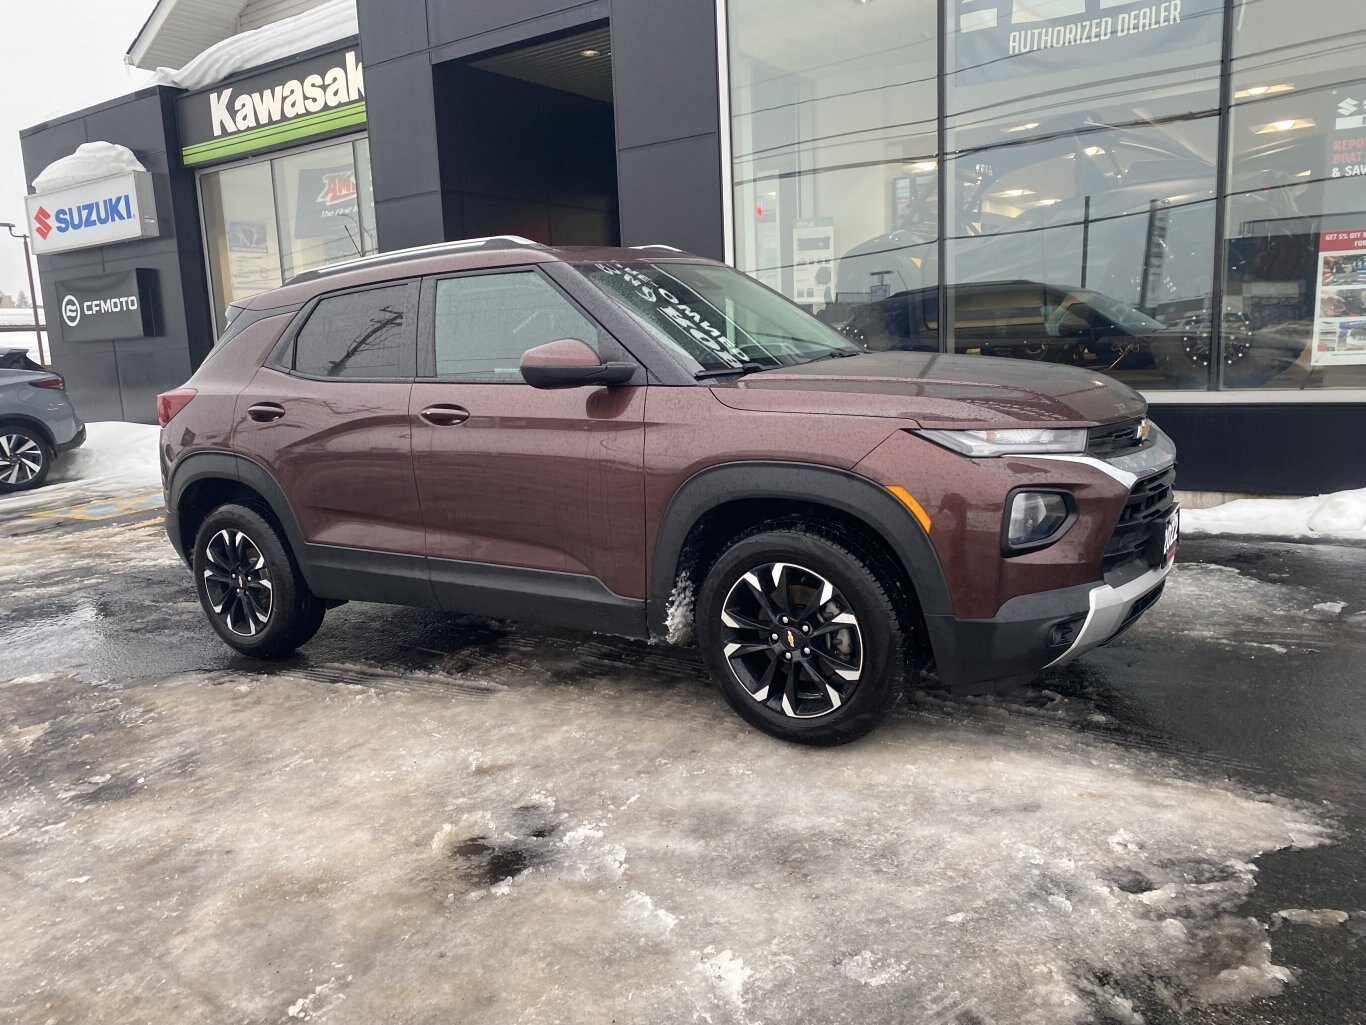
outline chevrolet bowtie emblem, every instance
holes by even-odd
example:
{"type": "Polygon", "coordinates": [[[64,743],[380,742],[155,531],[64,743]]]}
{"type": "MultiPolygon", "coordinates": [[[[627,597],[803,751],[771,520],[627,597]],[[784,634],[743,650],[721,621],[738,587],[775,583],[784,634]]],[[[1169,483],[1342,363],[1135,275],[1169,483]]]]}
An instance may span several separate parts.
{"type": "Polygon", "coordinates": [[[786,635],[787,645],[790,647],[796,647],[796,640],[795,635],[790,629],[786,635]]]}

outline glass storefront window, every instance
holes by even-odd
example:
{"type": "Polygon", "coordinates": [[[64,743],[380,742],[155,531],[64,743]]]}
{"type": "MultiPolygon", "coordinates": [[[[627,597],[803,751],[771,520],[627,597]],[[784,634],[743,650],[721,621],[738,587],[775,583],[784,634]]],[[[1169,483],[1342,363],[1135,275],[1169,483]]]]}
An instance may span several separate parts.
{"type": "Polygon", "coordinates": [[[736,265],[863,343],[887,348],[919,346],[921,339],[887,333],[899,323],[891,307],[905,306],[907,295],[936,287],[934,251],[938,237],[936,0],[833,4],[826,0],[732,0],[728,3],[736,265]]]}
{"type": "Polygon", "coordinates": [[[1237,11],[1233,35],[1229,187],[1226,220],[1225,287],[1230,314],[1239,318],[1240,335],[1225,344],[1224,386],[1312,389],[1366,386],[1366,82],[1358,57],[1365,38],[1358,6],[1335,0],[1298,0],[1294,3],[1244,2],[1237,11]]]}
{"type": "Polygon", "coordinates": [[[286,278],[316,267],[362,255],[364,250],[357,177],[353,148],[349,143],[309,151],[276,159],[273,163],[283,249],[283,273],[286,278]]]}
{"type": "Polygon", "coordinates": [[[972,0],[949,5],[945,71],[947,111],[945,290],[948,314],[945,330],[950,351],[1021,358],[1088,367],[1148,389],[1207,388],[1211,352],[1222,0],[1185,0],[1181,3],[1068,0],[972,0]]]}
{"type": "Polygon", "coordinates": [[[226,325],[225,311],[228,304],[274,287],[303,271],[377,251],[367,139],[363,138],[265,158],[200,174],[200,189],[212,292],[220,334],[226,325]]]}
{"type": "Polygon", "coordinates": [[[231,303],[279,285],[282,281],[272,178],[269,163],[263,162],[205,173],[201,177],[204,229],[208,249],[213,303],[219,317],[218,328],[220,332],[226,325],[223,312],[231,303]]]}

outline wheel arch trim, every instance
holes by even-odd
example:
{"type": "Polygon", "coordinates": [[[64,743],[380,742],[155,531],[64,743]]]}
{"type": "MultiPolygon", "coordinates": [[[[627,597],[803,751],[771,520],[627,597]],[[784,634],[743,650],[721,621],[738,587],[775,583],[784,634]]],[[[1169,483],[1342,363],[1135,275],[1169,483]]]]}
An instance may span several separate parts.
{"type": "Polygon", "coordinates": [[[895,554],[913,585],[923,613],[932,622],[938,617],[951,614],[952,607],[942,568],[930,540],[908,509],[882,486],[856,473],[824,465],[780,461],[738,461],[711,466],[695,473],[680,485],[666,506],[654,548],[650,574],[650,632],[666,634],[667,603],[674,590],[678,569],[688,537],[704,515],[734,501],[761,499],[793,501],[828,506],[860,522],[878,534],[895,554]]]}
{"type": "Polygon", "coordinates": [[[14,426],[36,430],[52,454],[56,452],[57,444],[50,428],[40,420],[23,413],[7,413],[0,416],[0,428],[7,426],[14,426]]]}
{"type": "Polygon", "coordinates": [[[252,460],[237,453],[218,451],[203,451],[185,456],[172,467],[168,480],[166,502],[168,535],[182,558],[188,560],[189,553],[183,550],[179,528],[180,509],[186,493],[194,484],[207,480],[226,480],[246,486],[259,494],[283,529],[285,538],[306,581],[312,586],[311,572],[306,560],[304,540],[295,515],[283,489],[268,470],[252,460]]]}

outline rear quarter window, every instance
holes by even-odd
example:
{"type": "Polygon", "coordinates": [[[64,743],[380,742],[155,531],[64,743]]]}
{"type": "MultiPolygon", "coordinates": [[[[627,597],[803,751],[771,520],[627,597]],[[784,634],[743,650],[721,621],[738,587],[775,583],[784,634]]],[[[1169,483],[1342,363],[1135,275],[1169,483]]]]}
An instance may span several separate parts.
{"type": "Polygon", "coordinates": [[[312,308],[294,340],[292,369],[302,375],[321,378],[370,379],[412,378],[415,374],[416,352],[415,322],[417,285],[411,281],[325,296],[312,308]]]}

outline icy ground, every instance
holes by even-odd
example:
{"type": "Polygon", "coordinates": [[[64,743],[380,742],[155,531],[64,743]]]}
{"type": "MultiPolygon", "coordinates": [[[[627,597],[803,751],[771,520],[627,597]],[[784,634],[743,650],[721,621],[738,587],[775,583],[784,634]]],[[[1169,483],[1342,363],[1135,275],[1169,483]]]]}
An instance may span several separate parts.
{"type": "Polygon", "coordinates": [[[1181,514],[1181,532],[1193,534],[1248,535],[1301,538],[1316,537],[1366,540],[1366,488],[1298,499],[1240,499],[1207,509],[1182,509],[1181,514]]]}
{"type": "MultiPolygon", "coordinates": [[[[227,656],[203,626],[186,577],[154,523],[7,536],[0,566],[0,627],[10,644],[0,674],[0,898],[6,913],[0,953],[0,1022],[237,1022],[706,1023],[813,1022],[1020,1025],[1173,1020],[1293,988],[1295,970],[1272,957],[1271,930],[1360,929],[1351,908],[1286,908],[1256,919],[1244,909],[1265,852],[1331,845],[1339,832],[1331,811],[1240,787],[1212,765],[1193,764],[1125,742],[1087,702],[1054,694],[963,701],[924,694],[863,743],[824,752],[781,745],[746,728],[713,692],[692,652],[354,605],[336,610],[302,658],[268,670],[227,656]]],[[[1162,604],[1133,631],[1188,636],[1238,656],[1291,659],[1310,639],[1366,629],[1356,608],[1321,608],[1297,587],[1268,585],[1226,566],[1178,566],[1162,604]]]]}

